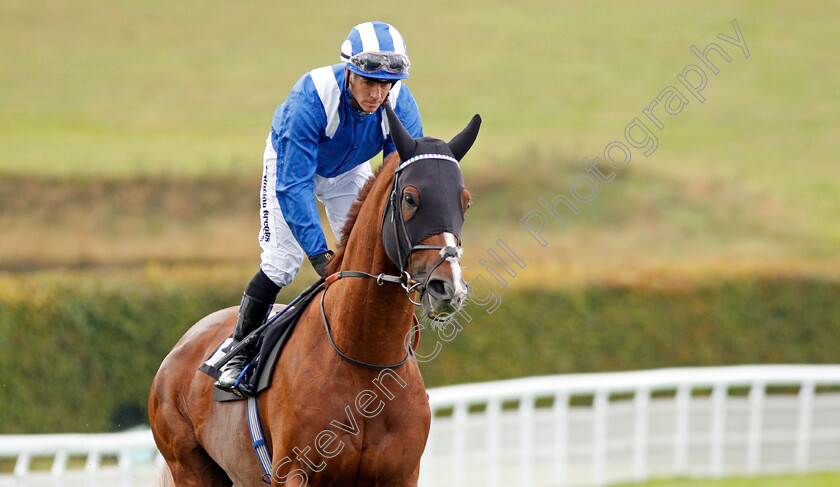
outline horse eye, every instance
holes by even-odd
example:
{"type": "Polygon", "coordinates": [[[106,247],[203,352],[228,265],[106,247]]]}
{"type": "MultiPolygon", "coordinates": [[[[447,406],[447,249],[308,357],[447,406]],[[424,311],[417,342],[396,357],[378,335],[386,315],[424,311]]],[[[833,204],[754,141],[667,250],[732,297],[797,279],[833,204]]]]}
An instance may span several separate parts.
{"type": "Polygon", "coordinates": [[[408,192],[404,193],[404,200],[406,204],[412,207],[416,207],[417,205],[417,201],[415,197],[412,193],[408,192]]]}

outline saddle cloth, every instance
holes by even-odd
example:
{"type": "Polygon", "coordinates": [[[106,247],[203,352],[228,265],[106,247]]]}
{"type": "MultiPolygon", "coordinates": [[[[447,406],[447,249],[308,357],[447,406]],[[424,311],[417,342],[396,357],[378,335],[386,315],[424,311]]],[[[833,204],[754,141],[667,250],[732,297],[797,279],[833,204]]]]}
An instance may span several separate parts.
{"type": "MultiPolygon", "coordinates": [[[[285,307],[269,319],[270,323],[257,341],[256,348],[258,352],[249,366],[242,380],[245,387],[241,388],[250,391],[251,395],[255,396],[269,387],[274,367],[285,344],[293,332],[298,319],[309,304],[318,293],[314,291],[284,313],[285,307]]],[[[209,358],[198,369],[217,380],[221,374],[221,369],[217,365],[227,354],[233,345],[233,339],[231,335],[223,341],[209,358]]],[[[217,401],[229,401],[242,400],[247,398],[214,388],[213,399],[217,401]]]]}

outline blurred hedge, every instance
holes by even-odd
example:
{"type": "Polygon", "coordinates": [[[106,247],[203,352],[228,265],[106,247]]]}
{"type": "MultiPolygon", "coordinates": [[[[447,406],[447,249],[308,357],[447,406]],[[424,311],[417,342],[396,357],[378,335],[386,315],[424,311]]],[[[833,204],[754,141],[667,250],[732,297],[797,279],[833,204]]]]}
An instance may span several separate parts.
{"type": "Polygon", "coordinates": [[[54,273],[0,278],[0,398],[0,433],[73,432],[110,431],[146,421],[145,413],[150,383],[163,357],[190,325],[211,311],[236,304],[247,281],[247,273],[233,272],[212,275],[200,272],[171,272],[153,268],[140,273],[54,273]]]}
{"type": "MultiPolygon", "coordinates": [[[[467,309],[472,318],[452,342],[441,342],[443,349],[435,359],[424,365],[423,372],[428,384],[435,385],[454,382],[493,380],[533,375],[644,369],[664,367],[775,363],[836,363],[840,355],[840,283],[830,280],[797,276],[743,276],[670,289],[628,285],[605,285],[555,291],[523,290],[512,295],[503,295],[500,307],[492,314],[474,304],[467,309]]],[[[436,337],[428,332],[421,343],[421,353],[431,354],[436,337]]]]}
{"type": "MultiPolygon", "coordinates": [[[[444,342],[438,356],[421,366],[428,386],[542,374],[747,363],[836,363],[840,346],[840,283],[814,277],[741,277],[674,289],[655,289],[626,285],[596,285],[547,291],[530,289],[506,290],[500,307],[491,315],[475,303],[466,308],[472,319],[452,341],[444,342]]],[[[253,269],[203,270],[170,270],[152,267],[140,272],[57,273],[0,276],[0,433],[86,432],[114,430],[145,421],[149,384],[162,358],[188,327],[207,313],[236,303],[253,269]]],[[[434,331],[426,330],[422,338],[421,353],[429,354],[438,340],[434,331]]],[[[287,301],[295,292],[290,290],[280,298],[287,301]]]]}

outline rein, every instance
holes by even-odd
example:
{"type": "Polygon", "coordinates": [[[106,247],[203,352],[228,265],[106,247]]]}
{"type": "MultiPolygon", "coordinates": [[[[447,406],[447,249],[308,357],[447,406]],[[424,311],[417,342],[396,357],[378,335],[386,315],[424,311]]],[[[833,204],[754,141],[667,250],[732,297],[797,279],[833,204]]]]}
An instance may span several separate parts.
{"type": "MultiPolygon", "coordinates": [[[[398,276],[383,274],[376,275],[360,271],[339,271],[327,277],[324,282],[323,291],[320,301],[320,307],[326,334],[332,347],[341,358],[355,365],[376,370],[394,369],[403,366],[408,360],[410,356],[414,355],[419,344],[420,336],[420,330],[418,318],[413,315],[414,325],[415,329],[414,340],[405,357],[401,362],[391,365],[377,365],[354,359],[350,357],[340,350],[331,335],[331,330],[326,315],[324,305],[326,292],[329,286],[339,279],[347,277],[353,277],[374,278],[379,286],[387,282],[400,284],[409,295],[417,284],[409,286],[411,279],[408,273],[404,271],[402,275],[398,276]]],[[[415,303],[409,296],[408,298],[410,302],[415,303]]]]}

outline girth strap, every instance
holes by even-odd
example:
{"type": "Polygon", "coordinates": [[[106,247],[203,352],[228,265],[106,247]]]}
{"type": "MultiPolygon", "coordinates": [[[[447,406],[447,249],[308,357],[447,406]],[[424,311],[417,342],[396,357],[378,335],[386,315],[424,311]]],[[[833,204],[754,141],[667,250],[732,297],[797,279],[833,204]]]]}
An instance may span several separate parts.
{"type": "Polygon", "coordinates": [[[256,452],[260,464],[264,472],[263,481],[270,484],[271,471],[272,465],[272,458],[265,441],[258,412],[257,399],[253,396],[248,398],[247,403],[247,412],[249,429],[252,441],[252,445],[256,452]]]}

